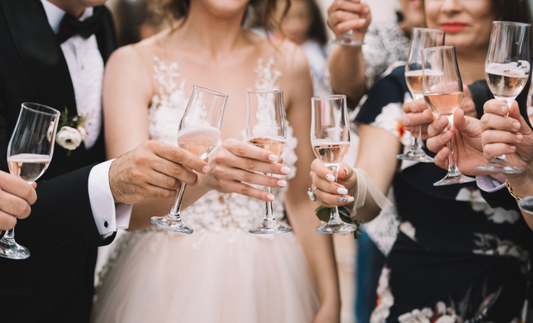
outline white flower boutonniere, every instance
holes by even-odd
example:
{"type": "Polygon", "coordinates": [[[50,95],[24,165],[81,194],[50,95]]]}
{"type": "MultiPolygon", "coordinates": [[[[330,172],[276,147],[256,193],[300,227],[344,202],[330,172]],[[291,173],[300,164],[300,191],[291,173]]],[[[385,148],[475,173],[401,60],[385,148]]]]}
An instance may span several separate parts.
{"type": "Polygon", "coordinates": [[[70,151],[75,150],[86,138],[88,134],[84,126],[86,118],[85,116],[79,115],[73,117],[69,117],[67,108],[66,107],[64,113],[62,113],[58,132],[56,136],[56,143],[62,147],[70,151]]]}

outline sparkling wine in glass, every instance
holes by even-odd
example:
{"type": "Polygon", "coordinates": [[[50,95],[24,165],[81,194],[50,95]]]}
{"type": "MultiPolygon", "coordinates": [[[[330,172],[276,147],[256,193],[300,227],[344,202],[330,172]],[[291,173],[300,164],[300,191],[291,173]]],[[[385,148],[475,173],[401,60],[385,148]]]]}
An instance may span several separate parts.
{"type": "MultiPolygon", "coordinates": [[[[287,136],[287,122],[284,107],[283,92],[279,90],[257,90],[257,91],[247,91],[247,115],[246,136],[248,143],[252,144],[260,148],[267,149],[279,158],[285,148],[287,136]]],[[[265,207],[265,213],[262,223],[256,228],[250,229],[249,232],[253,234],[265,234],[284,233],[291,232],[292,228],[281,225],[275,219],[273,212],[272,201],[267,201],[265,207]]],[[[271,187],[266,186],[267,193],[271,193],[271,187]]],[[[272,174],[264,174],[270,176],[272,174]]]]}
{"type": "MultiPolygon", "coordinates": [[[[529,59],[530,57],[529,49],[530,43],[530,24],[514,22],[494,21],[492,25],[492,30],[489,48],[487,55],[485,66],[486,79],[490,89],[496,99],[500,100],[506,103],[510,108],[514,100],[521,92],[525,86],[529,75],[530,67],[529,59]]],[[[476,166],[478,170],[491,171],[505,173],[522,173],[520,169],[509,164],[505,159],[505,155],[500,155],[492,158],[488,163],[476,166]]]]}
{"type": "MultiPolygon", "coordinates": [[[[53,154],[55,138],[60,112],[52,108],[36,103],[22,103],[18,120],[8,145],[7,154],[7,160],[10,173],[21,178],[30,184],[34,182],[43,174],[50,164],[53,154]]],[[[27,259],[30,255],[30,251],[26,248],[18,244],[15,240],[14,228],[5,232],[4,236],[0,240],[0,257],[12,259],[27,259]]]]}
{"type": "MultiPolygon", "coordinates": [[[[422,70],[421,49],[444,45],[445,31],[435,29],[419,28],[414,28],[412,35],[409,52],[405,68],[405,77],[407,85],[414,101],[423,97],[422,80],[422,70]]],[[[434,159],[427,155],[422,148],[421,131],[421,126],[417,126],[413,135],[413,139],[409,151],[403,154],[397,155],[397,159],[408,160],[432,163],[434,159]]]]}
{"type": "MultiPolygon", "coordinates": [[[[429,108],[436,117],[443,115],[448,118],[450,125],[450,132],[453,126],[453,113],[460,107],[463,97],[463,86],[457,63],[455,46],[439,46],[441,47],[427,48],[422,50],[423,82],[423,93],[425,101],[429,108]]],[[[438,186],[470,182],[476,179],[461,174],[456,164],[453,148],[452,140],[448,144],[450,152],[448,172],[445,177],[432,185],[438,186]]]]}
{"type": "MultiPolygon", "coordinates": [[[[205,159],[218,143],[220,136],[220,128],[222,124],[223,116],[228,95],[224,93],[204,87],[194,85],[185,111],[180,123],[178,133],[178,143],[179,147],[188,151],[200,158],[205,159]]],[[[193,233],[193,228],[183,222],[180,216],[181,205],[186,185],[183,181],[180,185],[176,199],[170,212],[165,217],[152,217],[150,221],[155,225],[166,230],[187,234],[193,233]]]]}
{"type": "MultiPolygon", "coordinates": [[[[317,158],[329,169],[333,172],[337,181],[338,168],[343,161],[350,148],[350,135],[348,118],[345,95],[329,95],[331,96],[315,97],[312,98],[312,110],[311,141],[314,152],[317,158]]],[[[325,234],[344,233],[352,232],[356,230],[357,226],[343,222],[340,217],[338,207],[334,205],[331,209],[330,219],[327,224],[317,227],[316,232],[325,234]]]]}

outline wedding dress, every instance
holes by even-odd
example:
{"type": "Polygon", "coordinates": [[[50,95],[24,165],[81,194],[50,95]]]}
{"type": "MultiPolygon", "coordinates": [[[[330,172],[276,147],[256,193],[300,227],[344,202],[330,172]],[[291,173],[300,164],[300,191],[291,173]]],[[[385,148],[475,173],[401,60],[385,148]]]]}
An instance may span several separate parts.
{"type": "MultiPolygon", "coordinates": [[[[116,322],[133,323],[137,322],[232,323],[300,323],[311,322],[319,307],[315,283],[302,248],[295,234],[255,235],[248,233],[249,229],[258,226],[262,220],[266,202],[236,194],[211,191],[181,213],[184,222],[192,226],[195,232],[189,236],[154,228],[123,234],[100,276],[101,282],[97,289],[92,321],[100,323],[116,322]]],[[[187,99],[184,92],[185,79],[179,86],[173,81],[179,74],[177,63],[167,64],[154,55],[154,75],[160,86],[160,93],[154,97],[149,112],[149,131],[151,138],[172,144],[177,144],[177,127],[186,107],[187,99]]],[[[281,73],[273,69],[274,59],[259,59],[255,89],[268,89],[277,88],[277,80],[281,73]]],[[[292,178],[295,173],[294,164],[297,158],[294,150],[298,142],[289,127],[287,144],[283,155],[284,163],[293,170],[286,179],[292,178]]],[[[273,189],[276,198],[272,203],[278,222],[283,216],[284,189],[273,189]]]]}

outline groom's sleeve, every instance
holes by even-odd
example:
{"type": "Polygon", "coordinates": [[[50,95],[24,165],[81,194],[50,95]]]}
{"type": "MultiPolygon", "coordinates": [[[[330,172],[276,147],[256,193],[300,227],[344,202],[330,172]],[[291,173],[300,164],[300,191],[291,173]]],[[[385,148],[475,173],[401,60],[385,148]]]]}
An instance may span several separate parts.
{"type": "Polygon", "coordinates": [[[19,221],[16,227],[16,240],[33,252],[50,252],[63,251],[68,249],[91,248],[108,244],[113,241],[115,234],[105,239],[102,238],[95,223],[89,197],[88,185],[89,175],[94,164],[48,180],[39,182],[37,188],[37,201],[31,208],[31,215],[26,219],[19,221]]]}

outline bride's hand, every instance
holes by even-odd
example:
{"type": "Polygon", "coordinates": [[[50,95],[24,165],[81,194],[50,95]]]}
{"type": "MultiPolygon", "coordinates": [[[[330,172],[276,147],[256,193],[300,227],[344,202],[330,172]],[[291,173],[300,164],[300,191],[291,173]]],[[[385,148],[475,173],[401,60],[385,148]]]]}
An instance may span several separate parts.
{"type": "Polygon", "coordinates": [[[273,201],[274,195],[263,190],[255,188],[249,184],[279,188],[286,186],[287,182],[279,178],[264,175],[263,173],[286,175],[290,173],[290,168],[282,164],[277,163],[278,157],[267,150],[233,139],[227,139],[209,155],[209,161],[210,171],[207,175],[201,176],[201,185],[206,185],[208,188],[227,193],[237,193],[262,200],[267,201],[273,201]]]}
{"type": "Polygon", "coordinates": [[[320,160],[316,159],[311,163],[311,170],[310,174],[313,182],[312,186],[317,188],[315,194],[318,202],[323,205],[329,207],[333,205],[341,206],[346,205],[354,201],[353,193],[349,195],[349,191],[355,190],[356,184],[356,175],[354,171],[348,171],[352,168],[343,162],[339,168],[337,182],[335,182],[335,177],[332,171],[327,168],[320,160]]]}

